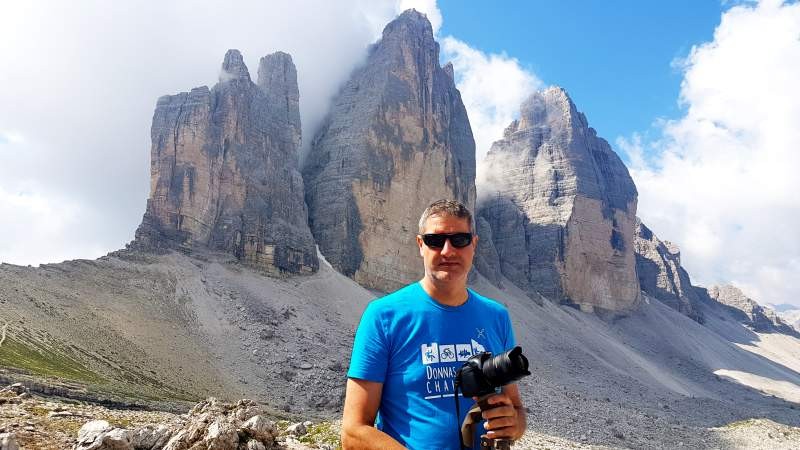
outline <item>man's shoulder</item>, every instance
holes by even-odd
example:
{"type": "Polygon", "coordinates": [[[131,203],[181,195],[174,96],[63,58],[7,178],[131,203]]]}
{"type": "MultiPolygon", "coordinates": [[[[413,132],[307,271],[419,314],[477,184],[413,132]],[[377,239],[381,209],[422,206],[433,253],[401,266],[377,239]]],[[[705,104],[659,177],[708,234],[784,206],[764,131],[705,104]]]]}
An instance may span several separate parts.
{"type": "Polygon", "coordinates": [[[369,308],[376,312],[383,311],[391,311],[406,307],[408,304],[408,299],[419,296],[421,288],[418,282],[415,282],[401,288],[384,296],[371,301],[368,307],[369,308]]]}
{"type": "Polygon", "coordinates": [[[489,311],[503,314],[507,314],[508,310],[506,306],[497,300],[484,296],[478,293],[471,289],[469,291],[473,298],[479,306],[479,307],[489,311]]]}

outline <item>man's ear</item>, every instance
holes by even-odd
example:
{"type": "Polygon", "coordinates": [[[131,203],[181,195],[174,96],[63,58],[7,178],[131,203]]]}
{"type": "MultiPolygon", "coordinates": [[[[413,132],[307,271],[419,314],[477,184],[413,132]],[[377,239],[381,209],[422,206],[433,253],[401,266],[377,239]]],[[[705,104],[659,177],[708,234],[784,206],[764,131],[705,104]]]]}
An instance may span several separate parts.
{"type": "Polygon", "coordinates": [[[479,241],[479,237],[476,233],[474,236],[473,234],[473,242],[472,242],[475,247],[477,247],[478,241],[479,241]]]}
{"type": "Polygon", "coordinates": [[[419,235],[416,236],[416,241],[418,245],[419,249],[420,256],[424,256],[423,253],[423,248],[424,243],[419,235]]]}

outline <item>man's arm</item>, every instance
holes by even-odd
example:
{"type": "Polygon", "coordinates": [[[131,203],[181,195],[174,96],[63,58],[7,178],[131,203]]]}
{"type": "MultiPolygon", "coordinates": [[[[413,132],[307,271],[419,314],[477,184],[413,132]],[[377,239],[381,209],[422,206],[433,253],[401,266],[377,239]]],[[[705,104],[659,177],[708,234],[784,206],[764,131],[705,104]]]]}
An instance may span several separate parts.
{"type": "Polygon", "coordinates": [[[526,430],[526,418],[525,409],[522,404],[518,386],[517,384],[510,384],[503,387],[503,392],[499,394],[494,395],[488,399],[488,403],[497,406],[482,413],[483,418],[488,420],[485,424],[488,437],[493,438],[510,438],[515,440],[520,438],[526,430]]]}
{"type": "Polygon", "coordinates": [[[347,382],[342,424],[341,440],[343,449],[347,450],[376,449],[403,449],[405,448],[388,435],[374,427],[375,420],[380,403],[383,383],[349,378],[347,382]]]}

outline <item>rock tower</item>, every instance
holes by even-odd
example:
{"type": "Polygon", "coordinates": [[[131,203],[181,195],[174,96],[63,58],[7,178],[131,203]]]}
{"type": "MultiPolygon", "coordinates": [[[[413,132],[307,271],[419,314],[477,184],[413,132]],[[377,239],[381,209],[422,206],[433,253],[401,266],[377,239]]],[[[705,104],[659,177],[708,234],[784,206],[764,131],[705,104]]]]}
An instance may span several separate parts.
{"type": "Polygon", "coordinates": [[[289,55],[280,52],[261,58],[257,83],[253,83],[239,50],[229,50],[225,56],[218,83],[210,90],[206,86],[158,99],[151,131],[151,191],[143,221],[136,233],[136,245],[172,247],[190,251],[198,247],[231,253],[244,262],[269,272],[308,273],[318,268],[315,245],[307,223],[303,181],[298,169],[298,151],[300,140],[299,98],[296,69],[289,55]]]}
{"type": "Polygon", "coordinates": [[[504,276],[529,292],[535,291],[553,300],[577,304],[588,311],[596,307],[606,310],[619,311],[633,309],[638,303],[640,295],[636,273],[633,241],[637,196],[636,188],[625,166],[604,139],[598,137],[563,89],[555,87],[534,94],[521,104],[521,116],[506,128],[503,138],[492,145],[485,162],[485,180],[481,186],[479,214],[491,227],[494,248],[499,257],[500,271],[504,276]]]}
{"type": "Polygon", "coordinates": [[[365,64],[355,71],[333,102],[330,113],[314,140],[303,172],[311,228],[322,253],[335,268],[364,286],[383,291],[391,291],[422,276],[421,266],[414,242],[419,215],[430,202],[441,198],[452,198],[472,206],[475,198],[475,145],[467,115],[459,93],[454,84],[452,73],[439,65],[439,49],[427,17],[413,10],[408,10],[386,26],[381,39],[371,47],[365,64]]]}

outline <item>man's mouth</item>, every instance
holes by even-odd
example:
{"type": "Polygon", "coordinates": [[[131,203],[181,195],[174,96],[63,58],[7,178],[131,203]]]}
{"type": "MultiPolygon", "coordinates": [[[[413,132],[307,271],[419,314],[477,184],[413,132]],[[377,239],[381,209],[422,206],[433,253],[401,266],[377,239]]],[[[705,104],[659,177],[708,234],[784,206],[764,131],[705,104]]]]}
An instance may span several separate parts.
{"type": "Polygon", "coordinates": [[[442,262],[438,264],[439,267],[444,268],[448,268],[460,266],[460,263],[455,261],[450,261],[452,262],[442,262]]]}

